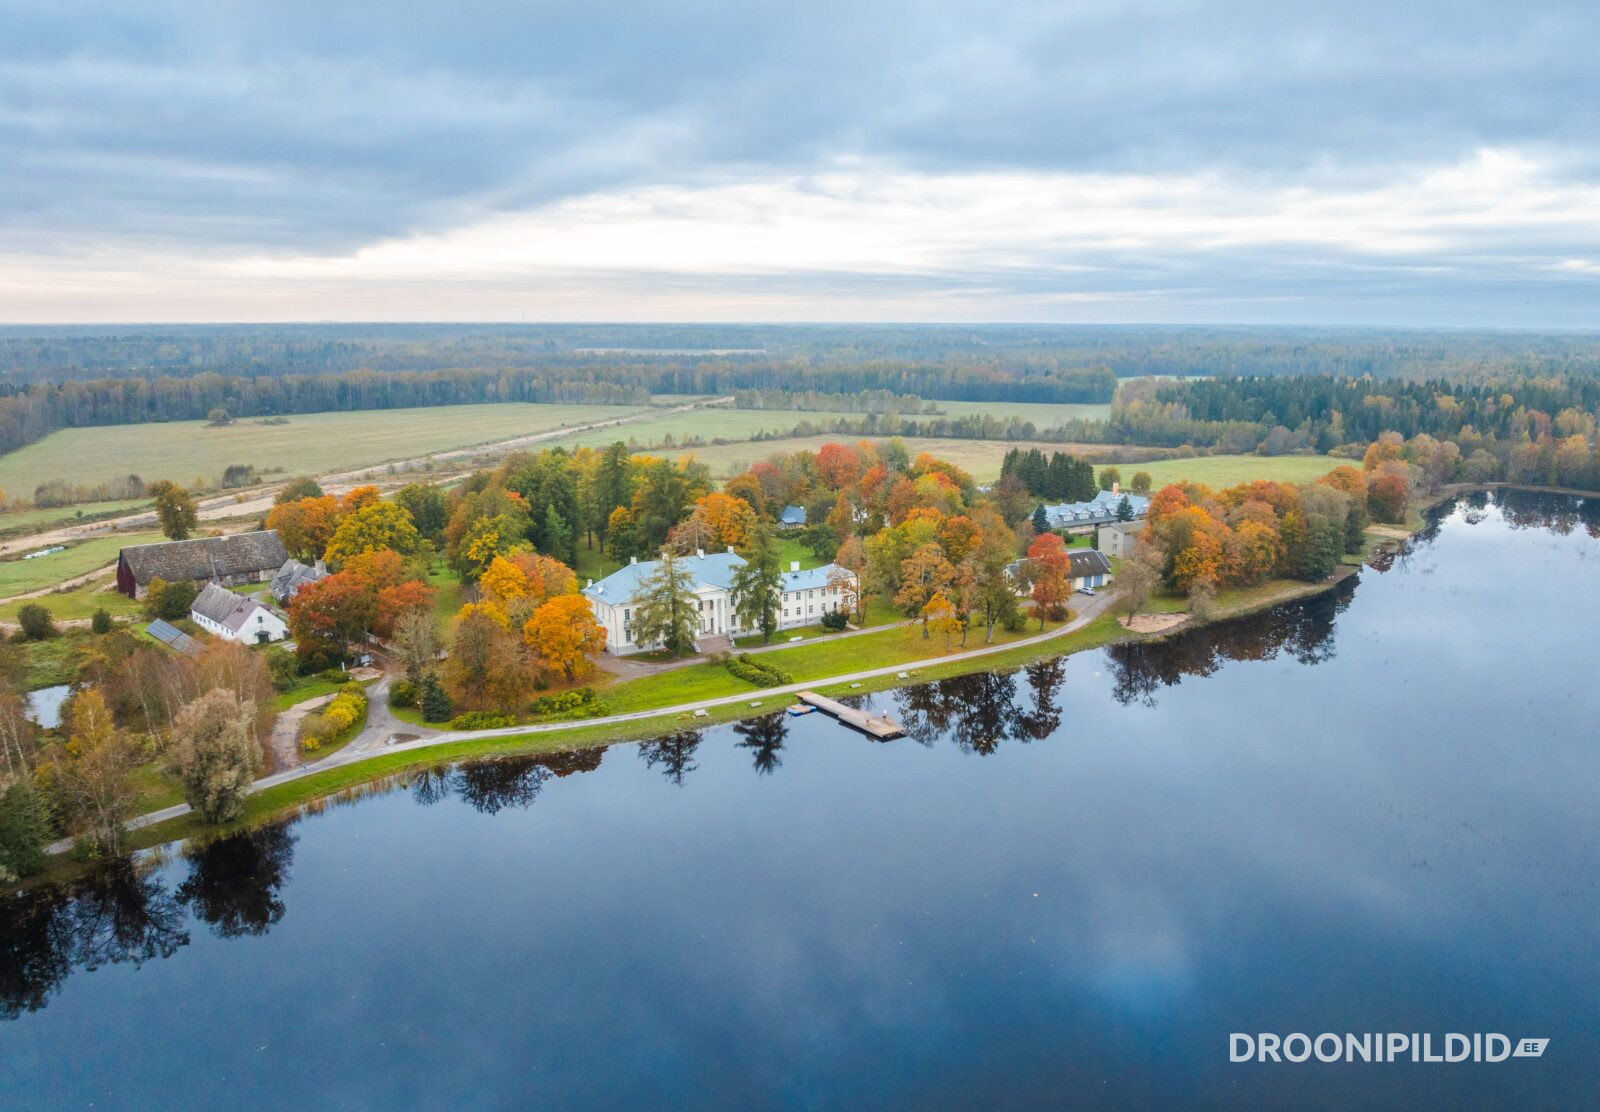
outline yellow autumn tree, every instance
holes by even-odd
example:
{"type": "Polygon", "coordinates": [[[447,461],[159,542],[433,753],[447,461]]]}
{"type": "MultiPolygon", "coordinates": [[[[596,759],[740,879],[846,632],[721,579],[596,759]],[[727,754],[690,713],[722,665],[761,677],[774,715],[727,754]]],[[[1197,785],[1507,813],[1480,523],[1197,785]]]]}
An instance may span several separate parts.
{"type": "Polygon", "coordinates": [[[538,607],[523,627],[523,638],[540,671],[548,676],[561,676],[571,682],[590,672],[594,666],[588,657],[603,650],[606,642],[606,631],[595,620],[588,600],[578,594],[566,594],[550,599],[538,607]]]}

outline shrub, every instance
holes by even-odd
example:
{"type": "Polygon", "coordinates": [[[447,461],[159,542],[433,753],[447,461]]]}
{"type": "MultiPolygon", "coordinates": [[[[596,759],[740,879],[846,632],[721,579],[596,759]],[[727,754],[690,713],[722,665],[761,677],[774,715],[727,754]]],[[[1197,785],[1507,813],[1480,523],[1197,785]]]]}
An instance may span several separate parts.
{"type": "Polygon", "coordinates": [[[1023,631],[1027,625],[1027,614],[1020,610],[1012,610],[1001,619],[1002,628],[1008,632],[1015,633],[1023,631]]]}
{"type": "Polygon", "coordinates": [[[30,602],[19,609],[17,617],[20,630],[26,640],[34,641],[43,640],[54,636],[56,632],[51,613],[47,607],[30,602]]]}
{"type": "Polygon", "coordinates": [[[113,627],[113,620],[109,611],[104,608],[100,608],[95,611],[91,619],[91,631],[96,634],[105,634],[110,632],[113,627]]]}
{"type": "Polygon", "coordinates": [[[198,592],[192,583],[186,581],[169,583],[156,577],[149,583],[144,601],[145,614],[152,618],[174,620],[187,617],[198,592]]]}
{"type": "Polygon", "coordinates": [[[760,661],[749,654],[742,654],[728,659],[723,663],[730,673],[758,687],[768,687],[788,684],[793,682],[792,676],[760,661]]]}
{"type": "Polygon", "coordinates": [[[388,702],[391,707],[404,708],[416,707],[418,696],[417,686],[407,679],[401,679],[394,682],[389,689],[388,702]]]}
{"type": "Polygon", "coordinates": [[[288,691],[295,686],[299,679],[298,670],[299,662],[296,656],[279,646],[272,646],[266,652],[266,661],[269,679],[274,689],[280,692],[288,691]]]}
{"type": "Polygon", "coordinates": [[[556,717],[583,718],[603,716],[609,713],[608,705],[596,698],[593,689],[586,687],[542,696],[530,704],[530,713],[536,717],[556,717]]]}
{"type": "Polygon", "coordinates": [[[507,727],[518,725],[516,716],[496,714],[485,711],[470,711],[454,717],[448,721],[449,728],[457,730],[471,730],[507,727]]]}
{"type": "Polygon", "coordinates": [[[300,746],[304,752],[315,752],[325,744],[332,742],[337,735],[337,731],[325,715],[313,713],[307,715],[302,719],[299,729],[300,746]]]}
{"type": "Polygon", "coordinates": [[[349,676],[347,672],[340,668],[336,667],[331,667],[323,670],[318,674],[319,678],[328,682],[343,684],[349,681],[349,676]]]}
{"type": "Polygon", "coordinates": [[[848,626],[848,616],[842,611],[833,611],[823,615],[820,624],[826,629],[834,631],[842,631],[848,626]]]}

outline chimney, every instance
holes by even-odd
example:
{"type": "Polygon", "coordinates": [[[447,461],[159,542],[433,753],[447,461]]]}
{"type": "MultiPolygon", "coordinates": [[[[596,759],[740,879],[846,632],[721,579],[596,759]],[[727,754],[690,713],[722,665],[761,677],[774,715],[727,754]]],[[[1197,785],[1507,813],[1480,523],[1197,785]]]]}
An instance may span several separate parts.
{"type": "Polygon", "coordinates": [[[734,554],[734,548],[731,544],[727,546],[726,551],[729,554],[734,554]]]}
{"type": "Polygon", "coordinates": [[[792,573],[796,573],[800,571],[800,563],[797,561],[791,561],[790,570],[792,573]]]}
{"type": "Polygon", "coordinates": [[[588,578],[586,582],[586,588],[592,588],[594,584],[594,580],[592,578],[588,578]]]}
{"type": "Polygon", "coordinates": [[[1111,492],[1114,496],[1120,494],[1120,482],[1115,480],[1114,480],[1111,488],[1111,492]]]}
{"type": "Polygon", "coordinates": [[[637,556],[630,556],[630,565],[636,565],[638,561],[637,560],[637,556]]]}
{"type": "Polygon", "coordinates": [[[697,559],[705,559],[705,553],[703,549],[697,547],[696,552],[697,559]]]}

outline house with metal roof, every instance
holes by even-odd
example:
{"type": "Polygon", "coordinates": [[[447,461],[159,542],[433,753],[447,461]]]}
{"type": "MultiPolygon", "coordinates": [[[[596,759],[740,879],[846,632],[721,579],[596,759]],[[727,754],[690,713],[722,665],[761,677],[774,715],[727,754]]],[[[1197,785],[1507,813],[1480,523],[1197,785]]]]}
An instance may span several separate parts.
{"type": "Polygon", "coordinates": [[[807,512],[804,506],[790,505],[785,507],[778,517],[778,524],[780,528],[795,528],[804,526],[807,522],[807,512]]]}
{"type": "MultiPolygon", "coordinates": [[[[1085,587],[1096,588],[1109,584],[1114,579],[1110,562],[1106,555],[1095,549],[1069,549],[1068,587],[1074,590],[1085,587]]],[[[1032,576],[1031,561],[1025,558],[1016,560],[1007,565],[1006,570],[1020,594],[1027,594],[1032,589],[1032,576]]]]}
{"type": "Polygon", "coordinates": [[[195,623],[208,632],[228,640],[249,644],[262,644],[285,639],[288,635],[288,625],[281,616],[253,598],[237,594],[215,583],[208,583],[192,603],[190,617],[195,623]]]}
{"type": "MultiPolygon", "coordinates": [[[[596,618],[607,631],[606,650],[617,655],[645,651],[656,646],[639,644],[634,640],[633,623],[642,585],[660,569],[660,560],[635,560],[598,582],[590,581],[582,591],[596,618]]],[[[854,598],[855,576],[846,569],[830,564],[820,568],[802,569],[793,561],[783,578],[779,603],[779,629],[816,624],[825,613],[849,608],[854,598]]],[[[733,609],[733,576],[747,562],[730,548],[720,553],[702,552],[678,558],[679,565],[691,574],[699,612],[698,633],[704,637],[739,636],[752,631],[741,626],[733,609]]]]}
{"type": "Polygon", "coordinates": [[[277,530],[262,530],[229,535],[125,547],[120,551],[116,571],[116,588],[130,598],[143,598],[151,581],[213,583],[230,586],[262,581],[288,561],[288,554],[277,530]]]}
{"type": "Polygon", "coordinates": [[[1087,533],[1099,526],[1117,522],[1121,502],[1126,501],[1133,520],[1142,521],[1148,516],[1149,501],[1147,497],[1115,489],[1099,492],[1093,499],[1082,502],[1042,505],[1050,530],[1071,534],[1087,533]]]}

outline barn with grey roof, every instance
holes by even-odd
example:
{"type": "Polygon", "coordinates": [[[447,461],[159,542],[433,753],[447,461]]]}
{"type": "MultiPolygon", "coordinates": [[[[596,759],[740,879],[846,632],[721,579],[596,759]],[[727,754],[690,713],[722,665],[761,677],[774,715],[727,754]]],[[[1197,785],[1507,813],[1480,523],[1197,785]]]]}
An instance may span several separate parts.
{"type": "Polygon", "coordinates": [[[126,547],[120,551],[116,573],[116,588],[131,599],[144,598],[151,581],[209,583],[231,586],[262,581],[282,567],[288,559],[287,551],[276,529],[126,547]]]}

